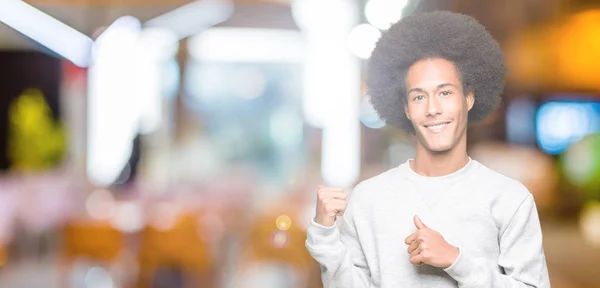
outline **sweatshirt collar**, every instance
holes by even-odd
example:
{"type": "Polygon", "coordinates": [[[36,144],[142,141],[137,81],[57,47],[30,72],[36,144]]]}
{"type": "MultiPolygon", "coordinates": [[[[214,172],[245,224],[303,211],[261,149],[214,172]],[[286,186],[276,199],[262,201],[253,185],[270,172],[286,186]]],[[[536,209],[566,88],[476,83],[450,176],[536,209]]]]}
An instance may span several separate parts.
{"type": "Polygon", "coordinates": [[[415,160],[412,158],[408,159],[407,161],[400,165],[400,169],[407,178],[413,182],[417,184],[425,184],[429,185],[444,184],[449,184],[459,182],[471,175],[478,165],[478,161],[473,160],[469,157],[468,163],[460,169],[454,172],[445,175],[432,177],[428,176],[424,176],[417,173],[410,167],[410,161],[415,160]]]}

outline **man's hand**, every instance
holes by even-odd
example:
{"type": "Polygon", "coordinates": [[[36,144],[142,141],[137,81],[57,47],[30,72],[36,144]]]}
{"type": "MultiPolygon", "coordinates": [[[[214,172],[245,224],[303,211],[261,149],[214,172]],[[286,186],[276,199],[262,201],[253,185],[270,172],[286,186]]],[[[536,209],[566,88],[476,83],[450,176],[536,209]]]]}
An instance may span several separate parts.
{"type": "Polygon", "coordinates": [[[335,225],[335,216],[342,216],[346,208],[347,202],[346,203],[347,196],[342,187],[335,187],[327,188],[319,185],[317,201],[316,214],[316,222],[321,225],[328,227],[335,225]]]}
{"type": "Polygon", "coordinates": [[[429,228],[415,215],[414,218],[414,223],[418,230],[406,238],[405,242],[408,246],[408,252],[411,256],[410,261],[412,264],[419,265],[428,264],[435,267],[444,268],[450,267],[455,261],[459,254],[459,249],[446,242],[440,233],[429,228]]]}

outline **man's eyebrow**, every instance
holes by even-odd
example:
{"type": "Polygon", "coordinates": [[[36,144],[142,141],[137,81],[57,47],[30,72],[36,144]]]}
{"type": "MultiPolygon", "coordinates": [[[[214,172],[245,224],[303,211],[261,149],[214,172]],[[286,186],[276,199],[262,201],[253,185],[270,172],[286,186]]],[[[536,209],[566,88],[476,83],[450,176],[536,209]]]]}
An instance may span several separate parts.
{"type": "Polygon", "coordinates": [[[440,89],[448,86],[452,86],[456,88],[458,88],[457,86],[451,83],[443,83],[445,84],[441,84],[437,86],[437,89],[440,89]]]}
{"type": "Polygon", "coordinates": [[[409,90],[407,94],[410,94],[412,92],[426,92],[421,88],[413,88],[409,90]]]}
{"type": "MultiPolygon", "coordinates": [[[[452,87],[459,88],[455,85],[451,83],[445,83],[438,85],[436,88],[436,90],[439,89],[449,86],[454,86],[452,87]]],[[[425,90],[421,88],[415,87],[417,88],[413,88],[409,90],[408,90],[407,94],[410,94],[412,92],[425,92],[425,90]]]]}

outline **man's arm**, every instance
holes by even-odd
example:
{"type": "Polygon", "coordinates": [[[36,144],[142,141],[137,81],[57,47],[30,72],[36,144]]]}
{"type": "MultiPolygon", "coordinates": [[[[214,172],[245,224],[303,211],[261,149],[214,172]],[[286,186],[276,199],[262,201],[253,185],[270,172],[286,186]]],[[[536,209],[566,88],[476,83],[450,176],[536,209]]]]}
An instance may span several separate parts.
{"type": "Polygon", "coordinates": [[[321,278],[325,288],[365,288],[369,287],[370,279],[370,271],[356,234],[356,228],[354,224],[352,207],[353,208],[352,200],[350,200],[347,208],[342,219],[343,223],[341,227],[341,233],[336,225],[329,227],[320,225],[313,220],[307,231],[307,236],[306,247],[313,258],[320,264],[321,270],[321,278]]]}
{"type": "Polygon", "coordinates": [[[500,237],[500,256],[497,264],[503,269],[505,274],[494,268],[465,253],[461,250],[454,264],[444,270],[452,277],[458,281],[459,287],[479,288],[500,287],[528,287],[545,288],[550,287],[549,278],[542,243],[542,233],[536,206],[531,193],[521,204],[500,237]]]}

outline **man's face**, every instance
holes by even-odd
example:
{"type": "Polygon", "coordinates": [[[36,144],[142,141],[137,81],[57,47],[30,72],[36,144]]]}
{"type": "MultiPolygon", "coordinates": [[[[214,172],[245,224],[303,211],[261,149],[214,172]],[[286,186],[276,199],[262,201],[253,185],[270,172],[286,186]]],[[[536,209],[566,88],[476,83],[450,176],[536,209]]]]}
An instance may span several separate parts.
{"type": "Polygon", "coordinates": [[[460,76],[452,62],[438,58],[420,60],[409,68],[406,79],[407,101],[405,107],[405,113],[413,125],[420,145],[432,153],[441,153],[449,151],[459,142],[465,134],[468,121],[468,111],[473,107],[474,99],[472,92],[465,96],[463,92],[460,76]]]}

